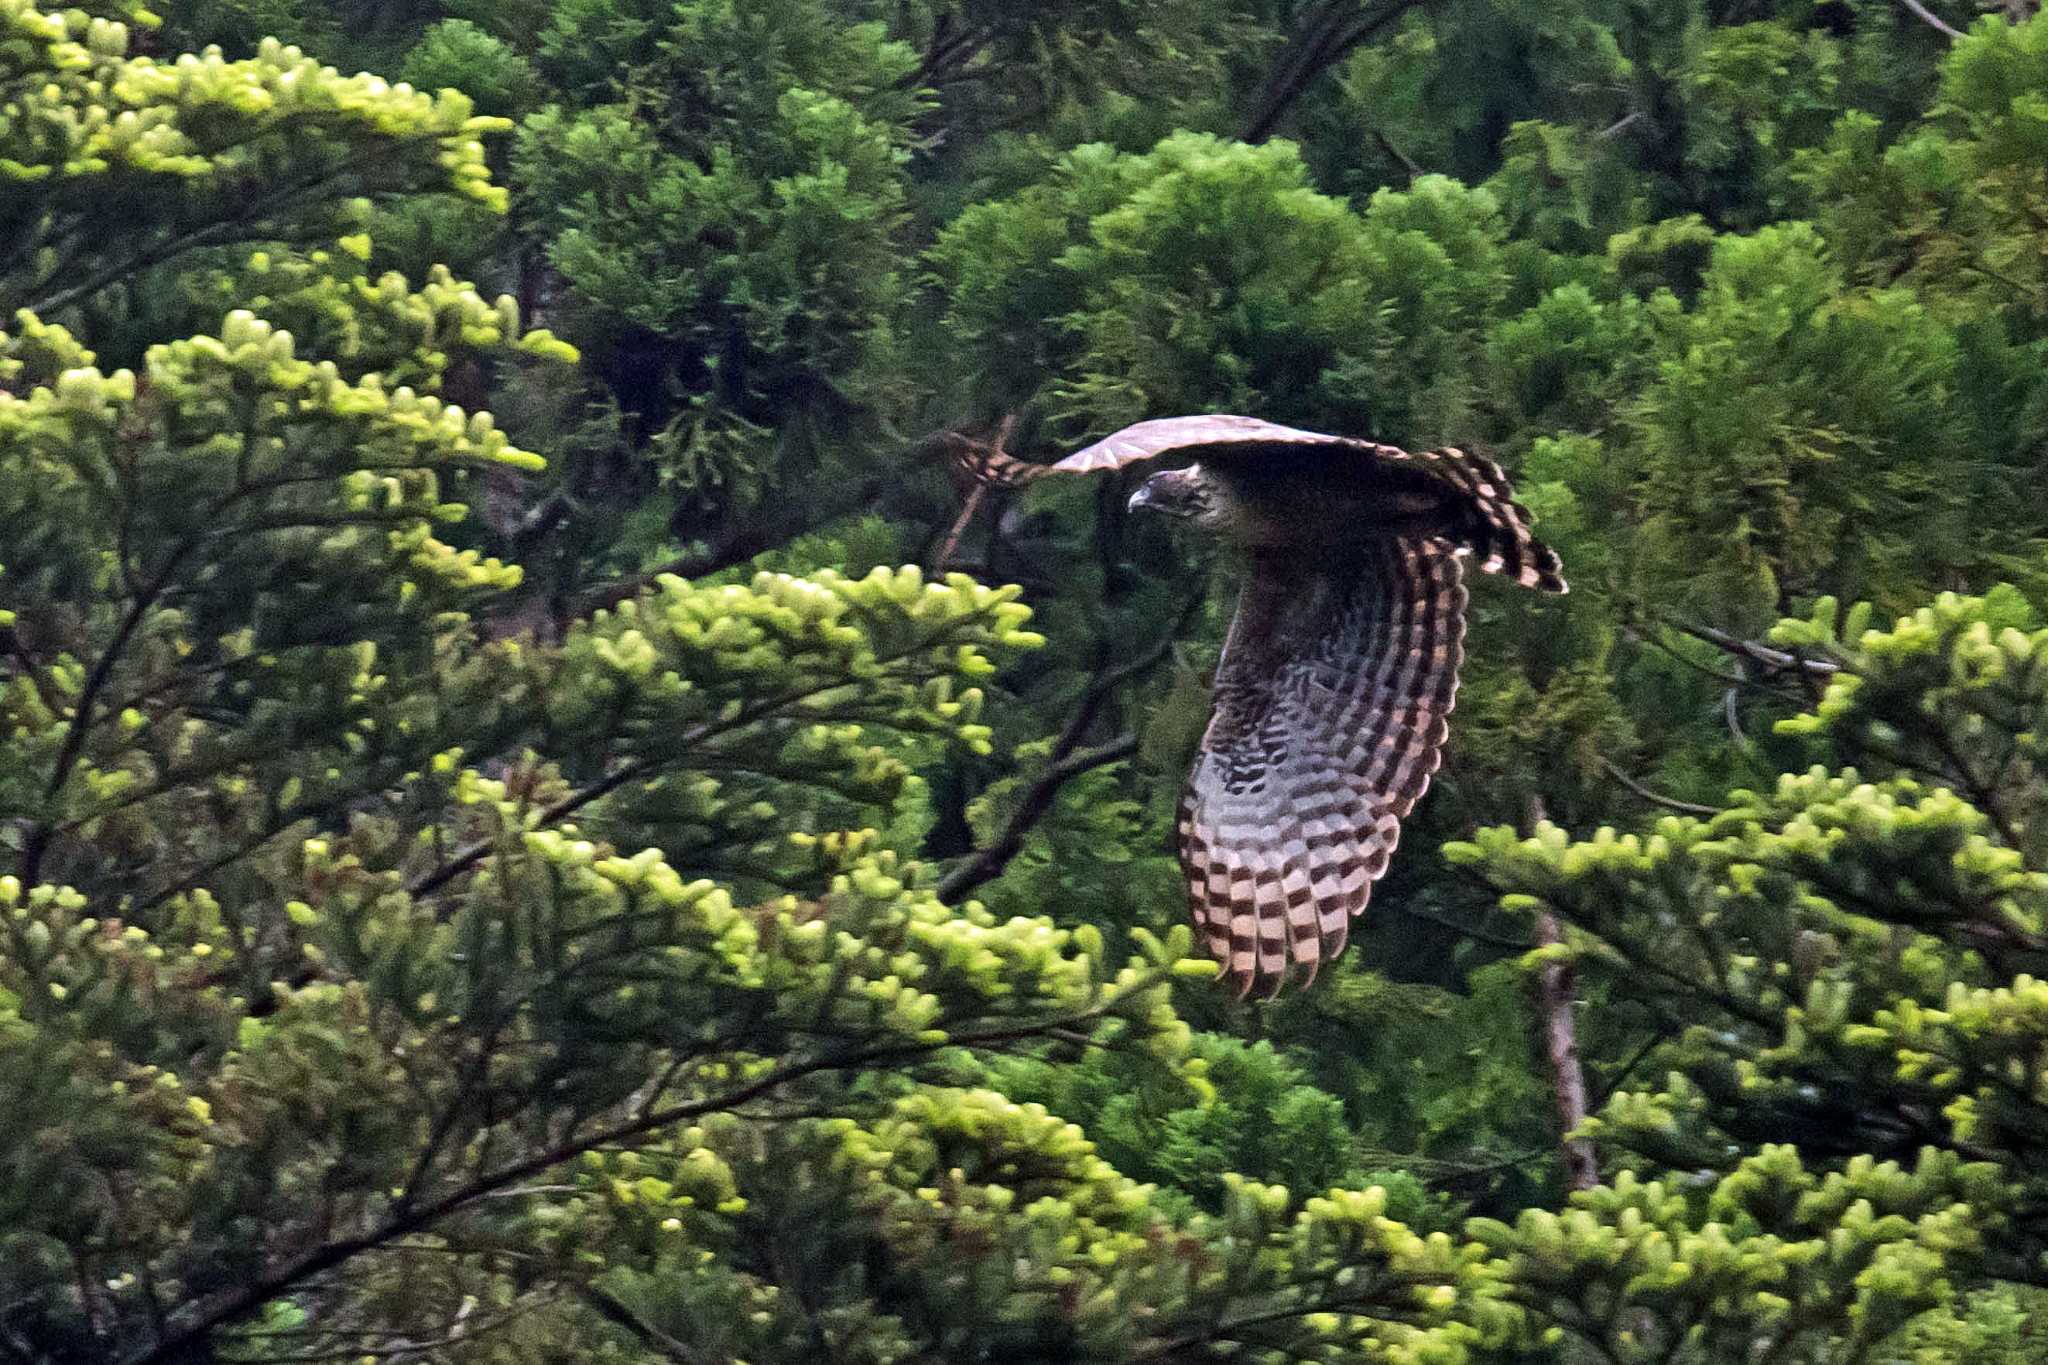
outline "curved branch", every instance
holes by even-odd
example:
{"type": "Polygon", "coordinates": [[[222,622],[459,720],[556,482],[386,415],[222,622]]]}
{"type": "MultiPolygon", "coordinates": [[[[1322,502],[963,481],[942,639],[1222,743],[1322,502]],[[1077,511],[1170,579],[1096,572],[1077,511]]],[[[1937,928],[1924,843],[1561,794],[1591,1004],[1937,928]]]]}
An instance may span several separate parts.
{"type": "MultiPolygon", "coordinates": [[[[627,783],[657,771],[664,763],[684,761],[676,756],[694,746],[772,718],[796,704],[852,685],[848,679],[835,679],[780,694],[729,719],[715,723],[705,722],[680,737],[669,753],[631,759],[606,776],[543,810],[541,820],[551,823],[607,795],[627,783]]],[[[502,845],[500,839],[483,838],[463,847],[438,866],[405,884],[405,893],[416,898],[434,893],[502,845]]],[[[894,663],[944,642],[951,626],[877,659],[880,664],[894,663]]]]}
{"type": "Polygon", "coordinates": [[[1646,801],[1681,813],[1703,816],[1720,815],[1720,809],[1712,806],[1684,801],[1662,795],[1649,789],[1630,777],[1609,759],[1601,755],[1599,762],[1606,771],[1626,788],[1646,801]]]}
{"type": "Polygon", "coordinates": [[[1312,20],[1289,39],[1285,51],[1265,80],[1240,140],[1256,144],[1270,137],[1283,119],[1320,75],[1343,60],[1351,52],[1413,10],[1429,4],[1434,0],[1386,0],[1377,8],[1360,16],[1347,0],[1327,0],[1312,20]]]}
{"type": "MultiPolygon", "coordinates": [[[[650,771],[654,765],[647,759],[629,762],[605,777],[546,808],[540,816],[543,825],[552,824],[650,771]]],[[[431,894],[494,851],[502,842],[496,839],[480,839],[458,851],[436,867],[407,884],[404,891],[416,899],[431,894]]]]}
{"type": "MultiPolygon", "coordinates": [[[[946,902],[1000,875],[1022,848],[1026,834],[1051,811],[1062,786],[1077,775],[1133,755],[1139,746],[1136,733],[1126,733],[1096,748],[1081,751],[1079,747],[1104,702],[1123,681],[1148,671],[1166,656],[1204,596],[1199,592],[1190,597],[1150,649],[1114,667],[1100,667],[1053,745],[1050,763],[1024,795],[997,838],[950,870],[939,882],[934,893],[946,902]]],[[[1106,657],[1111,647],[1106,639],[1097,646],[1106,657]]]]}
{"type": "Polygon", "coordinates": [[[566,616],[576,620],[615,605],[652,587],[660,577],[671,574],[690,580],[738,566],[875,503],[883,487],[878,479],[845,484],[842,497],[784,499],[768,514],[730,529],[704,550],[685,553],[651,569],[587,589],[566,616]]]}
{"type": "Polygon", "coordinates": [[[1027,833],[1052,809],[1061,788],[1075,776],[1131,756],[1138,748],[1138,735],[1128,732],[1104,745],[1068,754],[1047,768],[1028,790],[996,839],[947,873],[934,890],[941,901],[952,901],[962,894],[997,877],[1022,848],[1027,833]]]}
{"type": "Polygon", "coordinates": [[[1900,0],[1903,7],[1916,17],[1941,33],[1952,42],[1965,36],[1963,32],[1946,23],[1925,7],[1921,0],[1900,0]]]}
{"type": "Polygon", "coordinates": [[[701,1353],[648,1321],[615,1296],[593,1284],[576,1284],[571,1291],[599,1316],[631,1333],[641,1344],[662,1357],[686,1365],[703,1365],[715,1358],[701,1353]]]}

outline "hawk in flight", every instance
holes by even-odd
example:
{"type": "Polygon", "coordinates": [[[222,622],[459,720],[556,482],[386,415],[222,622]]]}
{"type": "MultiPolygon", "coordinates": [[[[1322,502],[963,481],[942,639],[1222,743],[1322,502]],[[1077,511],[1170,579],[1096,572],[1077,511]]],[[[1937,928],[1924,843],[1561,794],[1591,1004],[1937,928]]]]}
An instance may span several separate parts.
{"type": "Polygon", "coordinates": [[[956,436],[948,443],[956,465],[982,483],[1015,488],[1043,476],[1115,470],[1160,456],[1192,457],[1194,463],[1150,475],[1128,504],[1182,519],[1241,548],[1250,563],[1215,678],[1213,711],[1178,810],[1178,844],[1196,926],[1239,994],[1275,994],[1292,973],[1313,979],[1321,964],[1338,954],[1396,847],[1400,826],[1438,767],[1458,684],[1466,600],[1461,558],[1540,592],[1566,592],[1558,556],[1535,538],[1500,466],[1456,447],[1421,452],[1224,414],[1139,422],[1048,466],[1018,460],[992,445],[956,436]]]}

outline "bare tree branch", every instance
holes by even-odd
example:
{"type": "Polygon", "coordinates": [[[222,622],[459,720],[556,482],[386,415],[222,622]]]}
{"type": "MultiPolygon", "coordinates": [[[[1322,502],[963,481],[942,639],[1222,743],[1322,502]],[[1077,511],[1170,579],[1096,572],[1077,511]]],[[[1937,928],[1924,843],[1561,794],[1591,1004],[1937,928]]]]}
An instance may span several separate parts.
{"type": "Polygon", "coordinates": [[[1370,132],[1384,153],[1403,167],[1411,181],[1421,177],[1425,173],[1423,167],[1404,152],[1378,127],[1373,127],[1370,132]]]}
{"type": "Polygon", "coordinates": [[[1430,4],[1434,0],[1385,0],[1361,14],[1352,0],[1324,0],[1313,16],[1291,36],[1255,100],[1252,114],[1241,134],[1241,140],[1255,144],[1266,140],[1319,76],[1343,60],[1349,53],[1414,9],[1430,4]]]}
{"type": "Polygon", "coordinates": [[[1965,36],[1963,32],[1946,23],[1925,7],[1921,0],[1899,0],[1906,10],[1953,41],[1965,36]]]}
{"type": "Polygon", "coordinates": [[[947,873],[934,890],[940,900],[950,901],[999,875],[1022,848],[1027,833],[1051,810],[1063,785],[1078,775],[1131,756],[1138,749],[1138,735],[1128,732],[1101,746],[1069,753],[1048,767],[1030,787],[996,839],[947,873]]]}
{"type": "Polygon", "coordinates": [[[780,509],[733,527],[703,550],[684,554],[644,572],[585,591],[571,616],[578,617],[613,606],[651,587],[660,576],[672,574],[689,579],[733,568],[874,503],[882,488],[877,480],[849,484],[840,497],[794,498],[783,500],[780,509]]]}
{"type": "Polygon", "coordinates": [[[1640,111],[1634,111],[1624,116],[1595,134],[1595,140],[1600,141],[1616,136],[1642,119],[1645,115],[1640,111]]]}
{"type": "Polygon", "coordinates": [[[1393,1296],[1413,1286],[1444,1282],[1436,1276],[1389,1274],[1364,1278],[1358,1283],[1318,1285],[1303,1284],[1285,1287],[1289,1291],[1322,1290],[1316,1297],[1298,1297],[1284,1290],[1282,1306],[1209,1323],[1193,1331],[1157,1342],[1126,1358],[1133,1363],[1201,1358],[1210,1354],[1201,1349],[1225,1342],[1256,1348],[1266,1344],[1258,1335],[1245,1335],[1249,1330],[1289,1322],[1323,1313],[1382,1313],[1393,1296]]]}
{"type": "Polygon", "coordinates": [[[997,26],[989,25],[955,31],[953,14],[945,13],[939,16],[918,67],[895,82],[894,88],[904,90],[950,83],[959,79],[969,64],[987,48],[997,35],[997,26]]]}
{"type": "MultiPolygon", "coordinates": [[[[942,877],[934,893],[946,902],[998,876],[1022,848],[1027,833],[1051,811],[1062,785],[1083,773],[1130,756],[1137,748],[1137,735],[1128,732],[1099,747],[1081,751],[1080,745],[1103,705],[1121,682],[1150,670],[1167,655],[1185,624],[1203,598],[1199,592],[1190,598],[1151,648],[1119,665],[1099,668],[1054,744],[1048,766],[1027,790],[996,840],[968,857],[942,877]]],[[[1107,640],[1101,645],[1105,662],[1110,654],[1107,640]]]]}
{"type": "MultiPolygon", "coordinates": [[[[677,738],[675,753],[687,752],[720,736],[766,720],[822,692],[835,690],[845,685],[844,680],[812,684],[784,692],[717,722],[704,722],[677,738]]],[[[540,816],[542,823],[553,823],[627,784],[657,772],[664,761],[713,767],[720,766],[716,755],[699,751],[687,760],[643,757],[626,761],[609,774],[546,808],[540,816]]],[[[455,852],[439,865],[405,884],[406,894],[418,898],[433,893],[500,847],[498,840],[480,839],[455,852]]],[[[879,658],[879,663],[893,663],[945,639],[943,633],[922,638],[879,658]]]]}
{"type": "MultiPolygon", "coordinates": [[[[933,561],[933,568],[943,571],[953,560],[962,537],[994,485],[988,478],[977,476],[972,479],[964,496],[962,508],[951,525],[933,561]]],[[[1016,423],[1016,415],[1012,413],[1005,415],[988,445],[989,462],[993,468],[1005,461],[1015,462],[1008,454],[1007,447],[1016,423]]]]}
{"type": "Polygon", "coordinates": [[[948,531],[933,561],[934,569],[944,570],[952,561],[958,550],[961,538],[988,494],[989,485],[977,483],[968,492],[963,501],[961,509],[948,531]]]}
{"type": "Polygon", "coordinates": [[[1723,695],[1723,709],[1726,726],[1733,741],[1746,755],[1753,751],[1753,745],[1740,723],[1738,700],[1739,700],[1739,687],[1730,686],[1723,695]]]}
{"type": "Polygon", "coordinates": [[[710,1365],[714,1362],[726,1362],[731,1358],[699,1351],[652,1324],[615,1296],[594,1285],[580,1284],[573,1287],[576,1295],[598,1315],[632,1333],[642,1345],[664,1358],[685,1365],[710,1365]]]}
{"type": "Polygon", "coordinates": [[[584,1154],[713,1113],[726,1112],[808,1077],[925,1057],[950,1048],[981,1048],[1045,1034],[1047,1030],[1088,1023],[1110,1012],[1129,992],[1102,996],[1093,1006],[1060,1016],[1021,1021],[947,1035],[931,1043],[892,1042],[843,1048],[784,1063],[754,1080],[716,1095],[642,1112],[606,1128],[593,1130],[479,1175],[438,1198],[394,1213],[363,1233],[317,1245],[272,1272],[254,1278],[174,1317],[172,1330],[153,1343],[122,1358],[122,1365],[163,1365],[193,1359],[214,1332],[302,1284],[400,1238],[431,1227],[502,1190],[541,1175],[584,1154]]]}
{"type": "MultiPolygon", "coordinates": [[[[653,765],[645,760],[636,760],[625,764],[610,774],[545,809],[540,818],[542,825],[551,824],[652,770],[653,765]]],[[[483,839],[462,848],[436,867],[407,884],[405,888],[407,894],[416,898],[431,894],[498,848],[499,840],[483,839]]]]}
{"type": "Polygon", "coordinates": [[[1770,671],[1796,671],[1816,677],[1830,677],[1840,671],[1840,666],[1831,662],[1809,658],[1751,641],[1744,640],[1714,628],[1685,622],[1673,622],[1675,628],[1704,642],[1712,644],[1732,655],[1763,664],[1770,671]]]}
{"type": "Polygon", "coordinates": [[[1649,802],[1681,813],[1705,816],[1720,814],[1719,808],[1675,799],[1655,792],[1638,783],[1611,761],[1601,755],[1599,762],[1608,773],[1630,791],[1649,802]]]}

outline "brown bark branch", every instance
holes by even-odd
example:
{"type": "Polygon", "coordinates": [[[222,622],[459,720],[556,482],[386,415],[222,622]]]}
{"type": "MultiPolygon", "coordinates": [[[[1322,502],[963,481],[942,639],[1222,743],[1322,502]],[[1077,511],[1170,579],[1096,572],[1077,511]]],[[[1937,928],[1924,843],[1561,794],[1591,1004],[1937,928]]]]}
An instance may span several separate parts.
{"type": "Polygon", "coordinates": [[[1714,628],[1683,622],[1674,622],[1675,627],[1685,633],[1724,650],[1729,654],[1763,664],[1772,671],[1796,671],[1815,677],[1830,677],[1840,671],[1840,666],[1831,662],[1808,658],[1751,641],[1744,640],[1714,628]]]}
{"type": "Polygon", "coordinates": [[[987,496],[989,485],[978,483],[969,490],[964,500],[960,511],[951,525],[933,561],[934,568],[942,571],[952,562],[964,533],[987,496]]]}
{"type": "MultiPolygon", "coordinates": [[[[1599,1183],[1597,1160],[1590,1138],[1571,1135],[1585,1122],[1588,1112],[1585,1083],[1576,1041],[1573,1007],[1576,984],[1576,971],[1566,963],[1548,962],[1540,969],[1538,991],[1544,1021],[1546,1056],[1550,1066],[1560,1125],[1560,1149],[1568,1188],[1576,1191],[1590,1189],[1599,1183]]],[[[1546,947],[1562,944],[1562,932],[1555,918],[1545,912],[1537,918],[1536,932],[1539,943],[1546,947]]]]}
{"type": "MultiPolygon", "coordinates": [[[[1576,971],[1567,961],[1546,961],[1539,970],[1536,990],[1538,1011],[1543,1023],[1545,1049],[1559,1121],[1560,1151],[1567,1187],[1575,1191],[1590,1189],[1599,1184],[1597,1157],[1590,1139],[1571,1136],[1588,1117],[1587,1090],[1576,1038],[1575,1016],[1576,971]]],[[[1535,933],[1538,944],[1546,948],[1563,946],[1562,929],[1554,916],[1545,910],[1536,917],[1535,933]]],[[[1541,797],[1532,797],[1529,803],[1529,823],[1532,830],[1546,818],[1541,797]]]]}
{"type": "Polygon", "coordinates": [[[1131,756],[1138,748],[1138,735],[1128,732],[1103,745],[1070,753],[1048,767],[1028,790],[996,839],[945,874],[934,891],[942,901],[950,901],[1000,875],[1022,848],[1027,833],[1050,812],[1063,785],[1078,775],[1131,756]]]}
{"type": "Polygon", "coordinates": [[[1662,795],[1649,789],[1633,779],[1613,762],[1603,756],[1598,759],[1602,767],[1616,780],[1633,793],[1649,802],[1681,813],[1703,816],[1712,816],[1721,813],[1719,808],[1680,800],[1662,795]]]}
{"type": "Polygon", "coordinates": [[[1433,0],[1387,0],[1369,12],[1359,15],[1349,0],[1326,0],[1312,20],[1288,40],[1285,51],[1264,82],[1240,138],[1251,144],[1265,141],[1320,75],[1343,60],[1352,51],[1414,9],[1430,4],[1433,0]]]}
{"type": "Polygon", "coordinates": [[[1148,671],[1164,658],[1202,597],[1199,593],[1190,599],[1150,649],[1120,665],[1100,668],[1053,745],[1048,766],[1027,791],[995,840],[952,868],[935,887],[935,895],[947,902],[999,875],[1022,848],[1028,832],[1051,811],[1061,788],[1073,777],[1136,753],[1138,736],[1128,732],[1103,745],[1084,751],[1079,747],[1104,702],[1123,681],[1148,671]]]}
{"type": "Polygon", "coordinates": [[[973,479],[963,499],[963,506],[951,525],[933,562],[933,568],[942,571],[953,561],[961,539],[993,487],[993,475],[1006,466],[1018,463],[1009,455],[1007,447],[1017,421],[1015,413],[1004,416],[987,445],[989,459],[977,464],[959,463],[955,472],[973,479]]]}

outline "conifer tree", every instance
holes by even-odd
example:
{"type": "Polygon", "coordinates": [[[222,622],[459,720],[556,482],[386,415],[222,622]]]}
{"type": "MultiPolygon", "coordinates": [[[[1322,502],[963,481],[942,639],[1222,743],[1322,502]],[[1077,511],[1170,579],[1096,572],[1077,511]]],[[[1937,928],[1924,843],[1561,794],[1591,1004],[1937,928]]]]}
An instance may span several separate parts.
{"type": "Polygon", "coordinates": [[[1114,1360],[2015,1362],[2039,1355],[2043,865],[2041,451],[2048,418],[2040,146],[2048,19],[1968,0],[1557,5],[1530,0],[1068,5],[227,0],[171,7],[0,0],[0,1211],[0,1361],[1114,1360]],[[1032,459],[1144,416],[1216,409],[1498,455],[1572,570],[1572,597],[1538,611],[1478,589],[1454,750],[1341,969],[1276,1006],[1237,1006],[1189,959],[1172,812],[1227,610],[1188,545],[1075,488],[991,496],[966,517],[923,432],[995,433],[1032,459]],[[1600,1183],[1567,1193],[1529,982],[1571,966],[1600,1183]]]}
{"type": "MultiPolygon", "coordinates": [[[[485,628],[520,570],[462,545],[463,494],[493,469],[539,465],[492,422],[439,396],[456,366],[570,363],[569,349],[443,271],[420,283],[361,274],[362,239],[294,243],[262,203],[219,201],[257,146],[276,161],[377,159],[388,181],[489,197],[463,101],[341,76],[274,45],[245,61],[131,58],[119,21],[15,6],[17,75],[54,131],[44,163],[17,164],[54,239],[160,174],[153,192],[219,221],[140,260],[126,242],[35,261],[18,291],[76,326],[21,308],[0,343],[0,624],[7,632],[0,1075],[5,1077],[0,1342],[24,1359],[150,1362],[418,1352],[639,1358],[677,1348],[787,1359],[1007,1352],[1169,1354],[1244,1331],[1320,1343],[1504,1340],[1515,1320],[1467,1252],[1384,1219],[1379,1191],[1305,1198],[1247,1183],[1211,1218],[1177,1223],[1061,1120],[984,1088],[974,1057],[989,1050],[1114,1046],[1199,1086],[1167,983],[1192,972],[1184,930],[1113,963],[1096,933],[940,904],[899,850],[925,762],[987,741],[977,717],[995,656],[1035,644],[1014,591],[902,570],[657,584],[546,643],[485,628]],[[132,329],[230,303],[210,329],[148,339],[135,367],[104,368],[85,335],[120,295],[132,329]],[[175,247],[195,253],[156,300],[148,275],[175,247]],[[138,171],[109,174],[138,123],[151,130],[138,171]]],[[[294,235],[332,229],[310,187],[294,235]]]]}

